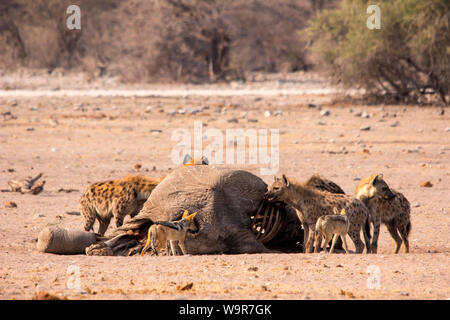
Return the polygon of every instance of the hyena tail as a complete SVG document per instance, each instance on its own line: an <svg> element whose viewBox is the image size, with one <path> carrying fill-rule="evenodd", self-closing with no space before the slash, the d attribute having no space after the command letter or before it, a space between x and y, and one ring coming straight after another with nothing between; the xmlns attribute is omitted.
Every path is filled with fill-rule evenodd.
<svg viewBox="0 0 450 320"><path fill-rule="evenodd" d="M409 236L411 229L411 222L409 221L406 227L407 236Z"/></svg>
<svg viewBox="0 0 450 320"><path fill-rule="evenodd" d="M368 216L365 222L364 229L364 233L366 233L368 239L372 238L371 237L370 230L370 220Z"/></svg>

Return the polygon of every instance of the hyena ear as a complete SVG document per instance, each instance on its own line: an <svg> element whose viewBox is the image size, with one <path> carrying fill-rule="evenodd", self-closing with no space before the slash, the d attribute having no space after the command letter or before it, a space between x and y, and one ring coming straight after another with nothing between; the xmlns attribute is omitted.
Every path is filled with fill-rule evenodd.
<svg viewBox="0 0 450 320"><path fill-rule="evenodd" d="M194 213L186 217L186 219L190 222L191 222L197 213L197 212Z"/></svg>
<svg viewBox="0 0 450 320"><path fill-rule="evenodd" d="M190 154L186 154L183 160L183 164L185 165L188 164L192 164L191 162L193 161L192 156L191 158Z"/></svg>
<svg viewBox="0 0 450 320"><path fill-rule="evenodd" d="M201 159L201 163L204 165L209 165L209 161L207 157L206 156L202 156Z"/></svg>
<svg viewBox="0 0 450 320"><path fill-rule="evenodd" d="M182 216L182 219L186 218L189 214L188 210L185 210Z"/></svg>
<svg viewBox="0 0 450 320"><path fill-rule="evenodd" d="M379 177L378 173L377 175L374 175L370 183L372 186L376 184L379 178Z"/></svg>
<svg viewBox="0 0 450 320"><path fill-rule="evenodd" d="M289 186L289 181L285 174L282 175L283 183L285 186Z"/></svg>

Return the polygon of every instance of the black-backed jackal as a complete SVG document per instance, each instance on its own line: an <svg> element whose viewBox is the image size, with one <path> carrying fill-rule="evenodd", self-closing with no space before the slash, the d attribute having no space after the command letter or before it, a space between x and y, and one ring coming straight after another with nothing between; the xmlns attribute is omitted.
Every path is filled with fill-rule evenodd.
<svg viewBox="0 0 450 320"><path fill-rule="evenodd" d="M332 244L329 253L333 253L336 242L339 236L341 238L345 251L348 255L349 252L346 240L346 236L349 230L349 223L348 219L345 214L345 209L342 209L341 213L339 214L322 216L318 218L315 228L315 247L314 252L319 252L319 248L321 248L321 242L323 237L325 240L322 249L325 250L327 243L332 239ZM334 211L337 213L337 210Z"/></svg>
<svg viewBox="0 0 450 320"><path fill-rule="evenodd" d="M149 228L147 241L141 253L141 257L150 245L157 256L158 254L158 249L161 247L166 246L168 240L170 243L170 247L173 255L176 255L176 250L175 243L178 241L179 246L183 252L183 256L187 254L184 244L185 237L188 230L197 212L189 215L187 209L183 214L182 219L173 222L169 221L157 221Z"/></svg>

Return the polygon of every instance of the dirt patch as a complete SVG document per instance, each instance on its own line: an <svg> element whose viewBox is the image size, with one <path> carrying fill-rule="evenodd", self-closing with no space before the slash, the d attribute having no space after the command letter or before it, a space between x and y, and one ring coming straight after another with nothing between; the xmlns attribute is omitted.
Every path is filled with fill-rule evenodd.
<svg viewBox="0 0 450 320"><path fill-rule="evenodd" d="M445 131L450 121L449 111L442 115L434 108L387 106L330 105L332 97L324 95L260 95L254 92L248 95L214 96L114 97L65 96L49 97L0 97L0 113L8 112L15 117L0 118L0 189L8 189L8 181L44 172L45 188L39 195L2 192L0 203L14 202L18 206L13 208L0 207L0 299L21 298L30 299L40 292L46 292L53 296L71 299L182 299L448 299L450 292L449 262L450 242L450 133ZM283 173L304 180L316 172L338 183L346 193L353 193L360 178L376 173L383 173L386 181L410 200L412 207L412 230L410 236L410 254L393 255L394 242L382 225L377 255L275 254L156 257L90 257L82 255L66 256L39 253L36 249L37 234L47 225L81 229L83 224L79 211L78 201L87 185L100 180L113 179L137 172L156 177L163 176L176 166L169 157L176 141L170 140L175 129L186 129L193 136L194 120L202 121L203 128L216 128L223 132L230 128L279 129L279 174ZM259 165L245 165L248 170L260 176ZM78 271L80 290L70 289ZM273 181L272 176L261 176L268 184ZM431 186L424 188L419 185L428 180Z"/></svg>

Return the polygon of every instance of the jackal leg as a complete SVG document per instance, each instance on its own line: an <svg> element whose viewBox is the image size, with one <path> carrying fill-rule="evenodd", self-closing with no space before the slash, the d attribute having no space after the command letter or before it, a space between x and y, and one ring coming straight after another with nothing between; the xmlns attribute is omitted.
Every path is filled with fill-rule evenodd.
<svg viewBox="0 0 450 320"><path fill-rule="evenodd" d="M184 245L184 240L179 240L179 242L178 243L180 248L181 248L183 255L187 255L187 253L186 249Z"/></svg>
<svg viewBox="0 0 450 320"><path fill-rule="evenodd" d="M333 237L332 244L330 250L329 254L330 252L330 254L333 253L336 242L339 236L340 235L336 234ZM346 247L344 247L346 251L347 253Z"/></svg>
<svg viewBox="0 0 450 320"><path fill-rule="evenodd" d="M323 245L322 250L326 252L327 251L326 247L329 241L330 241L330 237L327 233L325 236L325 240Z"/></svg>
<svg viewBox="0 0 450 320"><path fill-rule="evenodd" d="M339 236L341 237L343 243L344 249L347 254L349 254L348 247L346 240L346 235L344 234Z"/></svg>
<svg viewBox="0 0 450 320"><path fill-rule="evenodd" d="M178 241L174 240L170 240L170 245L172 253L174 256L177 255L176 242ZM183 253L184 255L184 252Z"/></svg>

